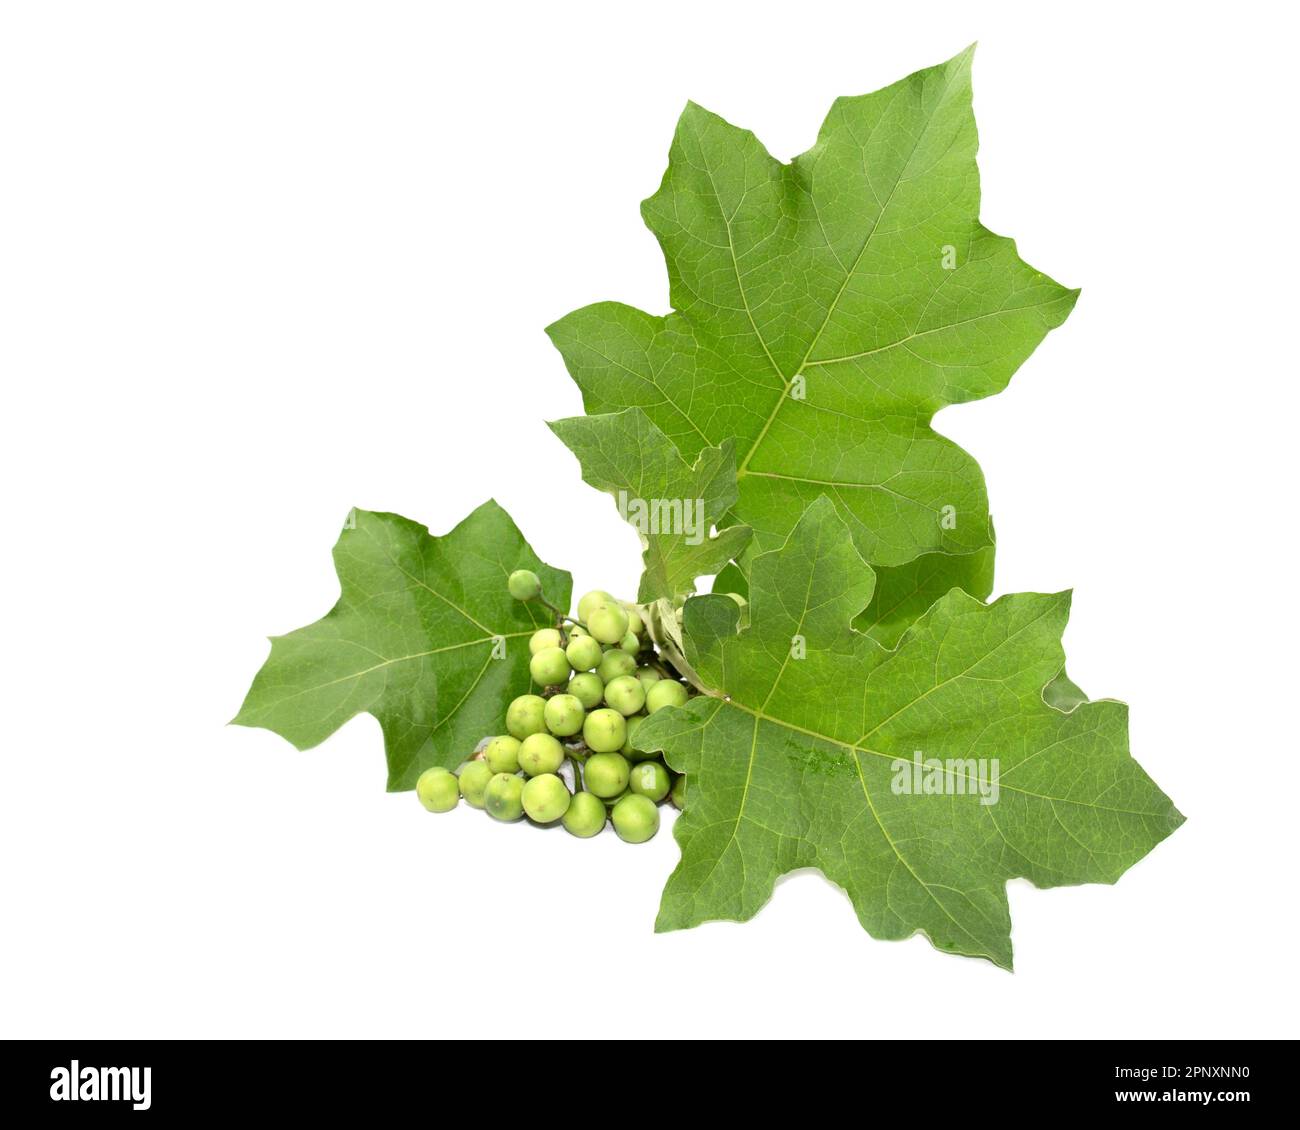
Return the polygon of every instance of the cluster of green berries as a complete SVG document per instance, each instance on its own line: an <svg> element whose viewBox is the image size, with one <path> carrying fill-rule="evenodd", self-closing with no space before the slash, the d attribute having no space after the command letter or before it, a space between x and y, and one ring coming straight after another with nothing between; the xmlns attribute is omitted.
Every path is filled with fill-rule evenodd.
<svg viewBox="0 0 1300 1130"><path fill-rule="evenodd" d="M530 639L530 675L542 692L518 696L506 709L505 733L490 737L454 773L442 768L427 769L417 781L416 792L426 810L448 812L463 799L503 822L527 818L542 826L560 821L572 835L585 838L601 833L608 820L622 839L633 844L648 841L659 829L658 804L667 799L681 809L685 797L686 777L671 772L657 753L640 750L635 734L646 716L666 707L684 705L692 692L657 655L638 610L597 589L580 598L576 620L557 614L557 627L538 630ZM509 592L520 601L543 600L540 581L534 572L519 570L508 577ZM573 791L559 773L566 760L572 765Z"/></svg>

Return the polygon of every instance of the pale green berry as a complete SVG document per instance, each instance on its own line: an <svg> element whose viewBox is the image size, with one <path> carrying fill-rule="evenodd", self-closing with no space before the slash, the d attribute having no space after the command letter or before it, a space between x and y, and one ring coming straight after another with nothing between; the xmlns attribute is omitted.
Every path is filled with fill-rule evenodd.
<svg viewBox="0 0 1300 1130"><path fill-rule="evenodd" d="M629 788L633 793L647 797L653 802L659 802L669 793L671 784L668 772L662 764L657 761L643 761L631 767L629 779Z"/></svg>
<svg viewBox="0 0 1300 1130"><path fill-rule="evenodd" d="M611 819L616 832L626 843L642 843L652 838L659 829L660 819L657 807L648 797L636 794L630 794L618 801L611 812Z"/></svg>
<svg viewBox="0 0 1300 1130"><path fill-rule="evenodd" d="M486 760L471 760L462 764L458 771L458 785L461 796L473 807L482 809L484 802L484 791L487 783L496 771Z"/></svg>
<svg viewBox="0 0 1300 1130"><path fill-rule="evenodd" d="M524 784L521 795L521 800L525 813L534 821L541 824L548 824L563 817L570 804L570 795L563 781L553 773L545 773L532 778Z"/></svg>
<svg viewBox="0 0 1300 1130"><path fill-rule="evenodd" d="M583 769L584 785L588 791L602 798L616 797L628 787L630 767L626 759L616 753L596 753L588 757Z"/></svg>
<svg viewBox="0 0 1300 1130"><path fill-rule="evenodd" d="M617 603L616 598L603 590L592 590L580 598L578 605L578 619L585 623L596 610L602 606Z"/></svg>
<svg viewBox="0 0 1300 1130"><path fill-rule="evenodd" d="M501 735L491 739L484 751L484 760L493 773L512 773L518 770L518 754L520 747L520 740L508 735Z"/></svg>
<svg viewBox="0 0 1300 1130"><path fill-rule="evenodd" d="M586 619L588 629L593 637L603 644L615 644L622 640L628 629L628 617L626 612L616 604L607 604L599 607Z"/></svg>
<svg viewBox="0 0 1300 1130"><path fill-rule="evenodd" d="M638 667L635 673L635 677L639 680L647 691L652 684L661 680L662 675L656 668L648 666Z"/></svg>
<svg viewBox="0 0 1300 1130"><path fill-rule="evenodd" d="M548 733L536 733L524 739L519 750L519 766L531 777L555 772L562 764L565 756L563 747L557 739Z"/></svg>
<svg viewBox="0 0 1300 1130"><path fill-rule="evenodd" d="M686 796L687 780L686 776L683 774L676 777L673 783L670 795L672 804L679 810L684 808Z"/></svg>
<svg viewBox="0 0 1300 1130"><path fill-rule="evenodd" d="M557 646L542 649L533 654L529 668L531 677L535 683L544 686L556 686L567 682L572 670L564 650Z"/></svg>
<svg viewBox="0 0 1300 1130"><path fill-rule="evenodd" d="M507 583L508 590L511 596L520 601L530 601L536 599L541 593L541 581L534 572L527 570L516 570L509 575Z"/></svg>
<svg viewBox="0 0 1300 1130"><path fill-rule="evenodd" d="M544 714L547 726L551 733L561 737L571 736L580 732L585 716L585 710L580 700L572 694L565 693L556 695L547 700Z"/></svg>
<svg viewBox="0 0 1300 1130"><path fill-rule="evenodd" d="M639 637L645 633L645 627L643 619L639 612L633 608L626 608L629 624L629 631Z"/></svg>
<svg viewBox="0 0 1300 1130"><path fill-rule="evenodd" d="M596 673L581 673L573 677L569 682L566 688L567 693L577 699L584 708L588 710L595 708L602 702L604 691L604 682Z"/></svg>
<svg viewBox="0 0 1300 1130"><path fill-rule="evenodd" d="M592 671L601 663L603 652L599 642L589 635L571 639L566 650L567 660L575 671Z"/></svg>
<svg viewBox="0 0 1300 1130"><path fill-rule="evenodd" d="M684 685L674 680L662 679L649 688L646 698L646 709L648 713L652 714L661 709L671 706L679 707L684 705L688 698L688 692Z"/></svg>
<svg viewBox="0 0 1300 1130"><path fill-rule="evenodd" d="M619 644L620 649L626 651L635 656L640 650L641 644L637 635L629 630L623 637Z"/></svg>
<svg viewBox="0 0 1300 1130"><path fill-rule="evenodd" d="M644 706L646 695L644 687L633 675L623 675L612 680L605 686L605 702L625 716L636 714Z"/></svg>
<svg viewBox="0 0 1300 1130"><path fill-rule="evenodd" d="M460 798L458 783L454 774L442 767L431 767L420 774L416 783L416 793L421 803L428 811L440 813L450 811L456 807Z"/></svg>
<svg viewBox="0 0 1300 1130"><path fill-rule="evenodd" d="M522 799L523 779L514 774L498 773L489 780L484 791L484 807L488 814L500 821L509 822L519 820L523 813Z"/></svg>
<svg viewBox="0 0 1300 1130"><path fill-rule="evenodd" d="M513 700L507 710L506 719L506 728L511 735L521 740L532 734L545 732L546 726L544 715L545 701L541 696L529 694L520 696Z"/></svg>
<svg viewBox="0 0 1300 1130"><path fill-rule="evenodd" d="M583 791L573 796L563 816L563 824L566 830L580 838L589 838L598 834L605 826L608 816L604 803L591 792Z"/></svg>
<svg viewBox="0 0 1300 1130"><path fill-rule="evenodd" d="M628 653L619 649L614 649L605 653L596 672L605 684L621 676L634 674L636 670L636 662L634 657Z"/></svg>
<svg viewBox="0 0 1300 1130"><path fill-rule="evenodd" d="M612 753L622 747L626 739L626 725L624 717L615 709L604 708L593 711L587 715L583 727L583 739L589 749L596 753Z"/></svg>
<svg viewBox="0 0 1300 1130"><path fill-rule="evenodd" d="M535 655L543 649L562 646L562 634L555 628L545 628L534 632L530 638L529 643L530 654Z"/></svg>

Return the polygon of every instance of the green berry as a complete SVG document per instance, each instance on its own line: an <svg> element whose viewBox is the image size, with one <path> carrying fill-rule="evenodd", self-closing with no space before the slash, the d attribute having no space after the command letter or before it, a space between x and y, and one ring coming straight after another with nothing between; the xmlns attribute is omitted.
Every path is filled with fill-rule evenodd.
<svg viewBox="0 0 1300 1130"><path fill-rule="evenodd" d="M581 673L573 677L569 682L566 689L567 693L576 698L585 709L590 710L601 704L604 692L604 681L595 673Z"/></svg>
<svg viewBox="0 0 1300 1130"><path fill-rule="evenodd" d="M584 595L578 602L578 619L584 622L589 620L591 615L601 606L617 603L616 598L603 590L592 590Z"/></svg>
<svg viewBox="0 0 1300 1130"><path fill-rule="evenodd" d="M545 732L546 728L544 715L545 701L541 696L528 694L518 697L511 702L506 714L506 727L510 735L521 740L533 734Z"/></svg>
<svg viewBox="0 0 1300 1130"><path fill-rule="evenodd" d="M640 650L641 645L638 636L629 630L624 636L619 644L620 649L626 651L635 656Z"/></svg>
<svg viewBox="0 0 1300 1130"><path fill-rule="evenodd" d="M629 624L629 631L633 633L638 637L643 635L645 631L645 627L643 619L640 614L636 609L626 608Z"/></svg>
<svg viewBox="0 0 1300 1130"><path fill-rule="evenodd" d="M530 601L535 599L541 594L541 581L534 572L527 570L516 570L508 576L507 586L511 596L520 601Z"/></svg>
<svg viewBox="0 0 1300 1130"><path fill-rule="evenodd" d="M460 798L458 783L454 774L442 767L432 767L421 773L416 783L416 793L421 803L428 811L442 813L456 808Z"/></svg>
<svg viewBox="0 0 1300 1130"><path fill-rule="evenodd" d="M659 761L643 761L631 767L629 779L629 788L632 793L644 796L656 803L664 799L669 793L671 784L668 772Z"/></svg>
<svg viewBox="0 0 1300 1130"><path fill-rule="evenodd" d="M567 682L572 670L564 650L557 646L544 648L534 653L530 662L530 675L535 683L544 686L556 686Z"/></svg>
<svg viewBox="0 0 1300 1130"><path fill-rule="evenodd" d="M687 688L682 684L674 680L663 679L657 682L648 690L646 698L646 711L651 714L663 708L671 706L681 707L686 703L688 696Z"/></svg>
<svg viewBox="0 0 1300 1130"><path fill-rule="evenodd" d="M508 735L501 735L491 739L484 751L484 760L493 773L512 773L518 770L518 754L520 747L520 740Z"/></svg>
<svg viewBox="0 0 1300 1130"><path fill-rule="evenodd" d="M500 821L509 822L520 819L523 813L522 798L524 780L514 774L498 773L489 780L484 791L484 806L489 815Z"/></svg>
<svg viewBox="0 0 1300 1130"><path fill-rule="evenodd" d="M568 790L561 778L551 773L545 773L532 778L524 784L521 794L521 803L526 814L534 821L541 824L551 823L564 816L571 802Z"/></svg>
<svg viewBox="0 0 1300 1130"><path fill-rule="evenodd" d="M587 838L597 835L605 826L608 816L605 806L601 800L590 792L583 791L573 796L568 807L563 816L563 825L571 834L580 838Z"/></svg>
<svg viewBox="0 0 1300 1130"><path fill-rule="evenodd" d="M588 791L602 798L615 797L627 788L629 780L629 763L618 753L596 753L588 757L584 767L584 785Z"/></svg>
<svg viewBox="0 0 1300 1130"><path fill-rule="evenodd" d="M482 808L484 804L484 791L487 783L496 771L486 760L472 760L464 763L458 768L458 785L461 796L473 807Z"/></svg>
<svg viewBox="0 0 1300 1130"><path fill-rule="evenodd" d="M618 801L610 814L616 833L627 843L642 843L652 838L658 831L660 819L657 807L648 797L637 794L631 794Z"/></svg>
<svg viewBox="0 0 1300 1130"><path fill-rule="evenodd" d="M624 717L615 709L604 708L593 711L587 715L583 727L583 738L589 749L598 754L613 753L622 747L626 739L626 725Z"/></svg>
<svg viewBox="0 0 1300 1130"><path fill-rule="evenodd" d="M625 716L636 714L645 704L646 692L641 683L632 675L623 675L613 679L605 686L605 702Z"/></svg>
<svg viewBox="0 0 1300 1130"><path fill-rule="evenodd" d="M534 632L530 638L529 643L530 654L535 655L546 648L559 647L562 643L562 637L559 631L553 628L545 628Z"/></svg>
<svg viewBox="0 0 1300 1130"><path fill-rule="evenodd" d="M656 668L647 666L637 668L634 676L640 681L647 692L652 684L661 680L662 676Z"/></svg>
<svg viewBox="0 0 1300 1130"><path fill-rule="evenodd" d="M615 644L622 640L628 630L628 617L626 612L616 604L606 604L596 609L586 620L587 627L593 637L603 644Z"/></svg>
<svg viewBox="0 0 1300 1130"><path fill-rule="evenodd" d="M585 717L585 710L581 701L572 694L564 693L553 696L547 700L544 715L547 727L552 734L562 737L572 736L580 731Z"/></svg>
<svg viewBox="0 0 1300 1130"><path fill-rule="evenodd" d="M677 776L673 783L670 795L672 804L679 810L684 808L686 796L687 777L683 774Z"/></svg>
<svg viewBox="0 0 1300 1130"><path fill-rule="evenodd" d="M563 746L556 738L546 733L536 733L524 739L519 749L519 765L531 778L543 774L553 774L562 764L565 756Z"/></svg>
<svg viewBox="0 0 1300 1130"><path fill-rule="evenodd" d="M603 652L599 642L589 635L572 638L566 649L566 656L570 664L575 671L592 671L601 663Z"/></svg>
<svg viewBox="0 0 1300 1130"><path fill-rule="evenodd" d="M615 649L605 653L596 672L606 684L621 676L634 674L636 670L636 662L634 657L628 653L619 649Z"/></svg>

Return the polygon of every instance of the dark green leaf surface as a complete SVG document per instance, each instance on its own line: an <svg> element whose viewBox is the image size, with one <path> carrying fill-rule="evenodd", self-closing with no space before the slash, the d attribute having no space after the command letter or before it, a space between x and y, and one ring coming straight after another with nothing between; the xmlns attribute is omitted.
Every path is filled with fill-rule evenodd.
<svg viewBox="0 0 1300 1130"><path fill-rule="evenodd" d="M548 328L592 414L639 406L690 461L706 449L734 442L740 483L733 517L754 529L753 552L779 546L811 500L826 494L836 502L866 560L879 568L903 565L926 553L972 554L991 546L984 481L976 462L929 426L937 409L997 393L1048 332L1066 318L1077 295L1021 261L1011 240L990 233L979 224L979 183L968 52L875 93L836 100L814 146L787 166L771 158L755 136L692 104L681 116L662 186L642 209L667 258L674 312L662 318L610 301L579 309ZM984 569L978 560L958 566L978 585ZM917 597L922 607L941 592L927 589Z"/></svg>
<svg viewBox="0 0 1300 1130"><path fill-rule="evenodd" d="M434 764L452 768L467 757L485 734L498 732L508 700L529 689L527 636L551 621L541 605L516 601L507 593L506 578L514 569L530 568L542 578L545 593L558 607L569 607L571 575L541 563L506 512L491 500L478 508L447 535L435 538L425 527L393 514L354 511L333 552L342 595L332 610L318 622L272 640L272 653L258 674L234 723L271 729L303 750L318 744L358 713L367 712L378 718L384 734L390 790L411 789L422 770Z"/></svg>
<svg viewBox="0 0 1300 1130"><path fill-rule="evenodd" d="M736 632L737 607L724 596L688 600L685 618L687 655L710 694L652 716L637 733L646 748L663 749L672 767L689 775L688 805L674 827L683 856L665 888L657 928L676 929L715 919L748 919L767 902L778 874L815 866L846 890L865 929L878 938L898 939L922 931L939 950L983 957L1010 968L1012 956L1005 882L1020 875L1040 886L1113 881L1183 821L1175 807L1128 754L1126 706L1114 701L1085 702L1061 675L1069 595L1016 594L986 605L958 590L941 599L907 631L894 651L849 628L854 615L869 602L873 580L832 503L824 499L812 504L783 547L755 558L750 579L750 628ZM967 793L913 796L894 792L895 759L910 760L916 751L945 763L944 775ZM975 768L963 759L999 759L999 796L993 805L974 795ZM1066 712L1043 698L1050 683L1057 702L1077 704Z"/></svg>
<svg viewBox="0 0 1300 1130"><path fill-rule="evenodd" d="M636 521L644 548L644 570L637 598L642 604L661 599L672 601L695 590L696 577L714 575L732 558L740 554L751 537L748 528L734 525L708 537L711 527L721 521L736 499L735 463L731 442L699 451L693 466L686 463L674 446L639 408L618 413L571 418L550 423L551 429L578 457L585 482L615 496L625 517L658 513L653 525ZM695 530L674 520L674 514L694 514Z"/></svg>

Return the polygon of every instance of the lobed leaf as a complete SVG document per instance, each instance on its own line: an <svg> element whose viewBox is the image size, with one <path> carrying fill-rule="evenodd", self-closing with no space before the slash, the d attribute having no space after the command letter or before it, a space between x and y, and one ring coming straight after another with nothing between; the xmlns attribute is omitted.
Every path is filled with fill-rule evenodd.
<svg viewBox="0 0 1300 1130"><path fill-rule="evenodd" d="M1064 321L1078 296L1019 259L1013 242L981 227L969 51L872 94L836 100L813 147L786 166L772 158L753 134L691 104L680 118L662 186L641 208L666 257L674 312L660 318L612 301L588 306L560 319L548 330L593 415L639 407L688 459L730 441L735 447L739 482L733 518L754 528L753 552L779 547L811 501L823 495L833 498L865 560L881 569L905 565L926 554L972 555L992 547L983 476L971 457L931 428L939 408L997 393L1052 327ZM990 570L986 557L913 574L897 582L967 583L979 590ZM925 588L917 599L923 607L944 589Z"/></svg>
<svg viewBox="0 0 1300 1130"><path fill-rule="evenodd" d="M1086 702L1064 675L1060 638L1068 616L1069 595L1015 594L986 605L960 591L950 592L909 628L893 651L849 626L869 598L873 580L835 506L825 499L812 503L781 549L754 558L750 578L750 627L737 632L737 606L723 596L688 600L684 616L686 653L710 694L650 716L637 735L689 778L688 803L674 830L683 854L665 889L657 925L663 930L753 916L769 898L778 874L814 866L846 890L865 929L875 937L897 939L922 931L941 951L982 956L1010 968L1012 955L1005 882L1021 875L1039 886L1112 881L1182 823L1182 816L1128 753L1126 706L1115 701ZM930 795L895 792L896 774L918 754L938 764L951 791ZM995 804L975 792L982 758L987 780L998 761Z"/></svg>
<svg viewBox="0 0 1300 1130"><path fill-rule="evenodd" d="M551 621L541 605L516 601L507 593L506 578L514 569L531 569L541 577L548 599L566 609L571 595L571 575L541 563L505 510L489 500L443 537L431 536L426 527L393 514L354 510L333 551L342 596L321 621L272 640L271 655L257 674L234 723L271 729L303 750L317 745L359 712L371 713L383 728L390 790L410 789L423 769L436 765L453 768L466 758L484 735L498 731L506 702L530 686L528 636Z"/></svg>

